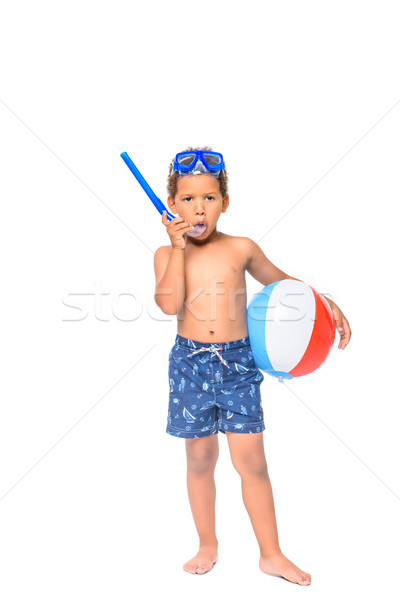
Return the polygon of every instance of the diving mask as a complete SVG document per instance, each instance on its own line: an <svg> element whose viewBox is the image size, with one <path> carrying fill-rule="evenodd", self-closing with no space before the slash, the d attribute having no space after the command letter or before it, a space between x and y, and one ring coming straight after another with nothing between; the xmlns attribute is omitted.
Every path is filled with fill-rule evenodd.
<svg viewBox="0 0 400 600"><path fill-rule="evenodd" d="M216 152L199 150L197 151L189 151L178 153L175 158L173 170L178 172L179 177L205 174L213 177L218 178L221 170L225 169L225 164L222 154Z"/></svg>

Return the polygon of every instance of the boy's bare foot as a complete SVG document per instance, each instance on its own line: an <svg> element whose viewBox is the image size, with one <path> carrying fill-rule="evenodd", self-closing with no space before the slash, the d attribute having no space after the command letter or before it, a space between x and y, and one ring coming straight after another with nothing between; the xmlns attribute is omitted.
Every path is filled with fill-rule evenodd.
<svg viewBox="0 0 400 600"><path fill-rule="evenodd" d="M279 576L291 582L301 585L310 585L311 581L311 575L301 570L281 553L270 556L260 556L259 567L265 573L271 575Z"/></svg>
<svg viewBox="0 0 400 600"><path fill-rule="evenodd" d="M212 569L212 568L218 559L217 546L200 546L198 553L191 559L183 565L183 569L188 572L192 574L204 574Z"/></svg>

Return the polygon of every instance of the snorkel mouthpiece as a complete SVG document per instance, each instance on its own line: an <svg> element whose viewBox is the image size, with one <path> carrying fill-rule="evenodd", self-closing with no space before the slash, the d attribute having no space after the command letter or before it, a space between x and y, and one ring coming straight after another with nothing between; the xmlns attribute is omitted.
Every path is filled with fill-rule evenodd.
<svg viewBox="0 0 400 600"><path fill-rule="evenodd" d="M205 224L197 224L194 227L194 228L192 231L186 232L186 236L187 235L191 237L197 237L204 233L206 229L207 228Z"/></svg>

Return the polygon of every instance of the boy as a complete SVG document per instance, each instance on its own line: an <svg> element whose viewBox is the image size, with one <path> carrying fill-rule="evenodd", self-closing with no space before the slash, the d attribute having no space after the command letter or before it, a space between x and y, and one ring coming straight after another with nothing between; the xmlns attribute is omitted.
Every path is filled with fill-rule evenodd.
<svg viewBox="0 0 400 600"><path fill-rule="evenodd" d="M222 155L205 148L191 148L177 154L168 178L168 207L177 217L169 222L164 211L162 219L170 239L170 245L157 248L154 261L156 279L155 302L168 315L177 315L178 325L176 339L169 356L169 372L170 388L167 433L185 439L187 462L187 481L189 500L199 538L199 552L182 567L191 574L203 574L211 570L218 558L218 542L215 530L215 491L214 470L218 456L218 430L226 434L233 466L241 476L243 498L260 548L259 568L265 573L282 577L299 585L310 585L312 576L299 568L283 555L279 545L273 497L263 446L264 425L260 389L264 376L256 366L251 351L247 327L245 270L264 286L276 281L291 277L270 262L257 244L247 237L230 236L217 230L217 219L228 209L227 176ZM351 336L349 324L335 303L328 299L341 337L339 348L345 348Z"/></svg>

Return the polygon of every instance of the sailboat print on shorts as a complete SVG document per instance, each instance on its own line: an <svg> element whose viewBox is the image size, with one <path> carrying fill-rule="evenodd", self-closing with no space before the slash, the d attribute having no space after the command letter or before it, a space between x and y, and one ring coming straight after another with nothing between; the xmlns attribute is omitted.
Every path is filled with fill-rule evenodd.
<svg viewBox="0 0 400 600"><path fill-rule="evenodd" d="M185 418L187 422L194 423L195 419L196 421L196 417L194 417L184 406L183 413L183 417Z"/></svg>
<svg viewBox="0 0 400 600"><path fill-rule="evenodd" d="M227 419L230 419L233 415L234 413L228 410L227 411Z"/></svg>
<svg viewBox="0 0 400 600"><path fill-rule="evenodd" d="M248 371L249 369L249 368L239 364L235 362L235 369L240 373L244 373Z"/></svg>

